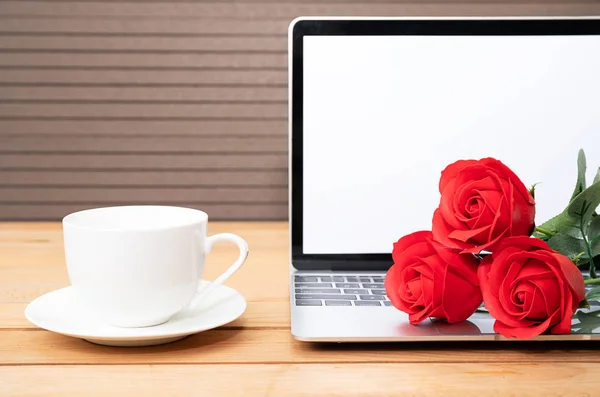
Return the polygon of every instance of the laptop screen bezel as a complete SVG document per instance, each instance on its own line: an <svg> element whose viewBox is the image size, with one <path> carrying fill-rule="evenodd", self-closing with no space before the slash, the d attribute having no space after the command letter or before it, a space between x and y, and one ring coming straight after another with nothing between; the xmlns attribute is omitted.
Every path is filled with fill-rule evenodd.
<svg viewBox="0 0 600 397"><path fill-rule="evenodd" d="M289 33L290 103L290 224L291 262L293 267L299 270L344 270L353 271L368 270L372 271L387 270L392 264L391 253L370 254L307 254L303 252L303 37L308 36L356 35L365 36L421 35L433 36L440 35L496 36L567 35L600 35L600 19L595 17L559 18L406 18L383 18L377 19L345 18L324 19L316 18L298 19L291 24Z"/></svg>

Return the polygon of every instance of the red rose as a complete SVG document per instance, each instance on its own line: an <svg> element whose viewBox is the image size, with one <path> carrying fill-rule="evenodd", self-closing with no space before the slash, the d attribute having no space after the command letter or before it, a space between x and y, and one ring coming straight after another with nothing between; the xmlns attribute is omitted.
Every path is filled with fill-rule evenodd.
<svg viewBox="0 0 600 397"><path fill-rule="evenodd" d="M483 260L478 270L485 306L495 319L494 330L506 337L529 339L548 330L553 334L570 334L572 317L580 302L584 299L585 293L583 276L575 265L565 256L553 250L542 240L521 236L504 239L492 254Z"/></svg>
<svg viewBox="0 0 600 397"><path fill-rule="evenodd" d="M392 256L395 264L390 268L386 276L385 285L386 292L392 304L398 309L409 314L409 319L412 324L417 324L429 317L441 318L445 319L450 323L464 321L478 308L482 301L477 274L478 261L471 255L462 255L433 240L432 232L426 231L421 231L403 237L394 244Z"/></svg>
<svg viewBox="0 0 600 397"><path fill-rule="evenodd" d="M478 253L483 250L492 251L495 245L503 238L511 236L530 235L533 229L535 213L535 201L523 183L507 166L492 157L479 160L460 160L448 166L442 171L439 187L441 195L439 208L434 212L432 231L435 239L449 247L460 249L464 252Z"/></svg>

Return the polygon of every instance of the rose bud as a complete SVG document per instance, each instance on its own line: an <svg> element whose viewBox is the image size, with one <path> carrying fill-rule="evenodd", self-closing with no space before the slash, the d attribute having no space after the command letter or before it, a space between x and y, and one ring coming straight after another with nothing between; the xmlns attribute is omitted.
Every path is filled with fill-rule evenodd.
<svg viewBox="0 0 600 397"><path fill-rule="evenodd" d="M483 250L493 251L495 246L502 238L522 235L527 236L532 233L535 215L535 202L532 196L520 179L504 164L494 158L485 158L480 160L460 160L450 165L442 171L439 187L441 195L440 204L433 217L432 230L435 239L449 247L460 249L464 252L478 253Z"/></svg>
<svg viewBox="0 0 600 397"><path fill-rule="evenodd" d="M394 263L386 275L385 284L386 293L394 307L408 314L411 324L417 324L430 317L445 319L450 323L464 321L478 308L482 301L477 274L478 261L472 254L461 254L434 241L431 231L420 231L401 238L394 245L392 255Z"/></svg>
<svg viewBox="0 0 600 397"><path fill-rule="evenodd" d="M553 250L543 240L521 236L504 239L492 254L483 260L478 270L485 307L495 320L494 331L508 338L529 339L548 331L552 334L569 334L571 329L572 316L585 296L584 280L582 274L569 258Z"/></svg>

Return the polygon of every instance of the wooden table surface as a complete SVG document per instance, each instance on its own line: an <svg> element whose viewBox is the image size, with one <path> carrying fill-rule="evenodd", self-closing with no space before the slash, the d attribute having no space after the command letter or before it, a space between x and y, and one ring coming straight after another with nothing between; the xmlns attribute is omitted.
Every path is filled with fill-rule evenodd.
<svg viewBox="0 0 600 397"><path fill-rule="evenodd" d="M0 396L108 396L114 393L118 396L279 396L298 395L315 396L486 395L551 396L564 395L600 395L600 354L597 350L598 344L582 343L572 344L510 343L494 344L410 344L316 345L293 341L289 329L288 269L288 232L286 223L210 223L209 234L228 231L239 234L249 242L251 252L247 263L226 283L242 293L248 301L247 311L239 320L218 329L198 334L168 345L140 348L105 347L41 330L28 323L23 314L26 304L38 296L68 284L62 245L62 231L59 223L0 223ZM225 244L214 248L208 259L206 277L213 278L237 257L236 248Z"/></svg>

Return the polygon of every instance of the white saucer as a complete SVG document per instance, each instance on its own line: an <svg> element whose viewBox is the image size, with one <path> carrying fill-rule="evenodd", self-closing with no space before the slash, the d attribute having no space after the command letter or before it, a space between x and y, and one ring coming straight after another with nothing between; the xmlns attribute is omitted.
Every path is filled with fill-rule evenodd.
<svg viewBox="0 0 600 397"><path fill-rule="evenodd" d="M79 303L72 288L68 287L54 291L37 298L28 305L25 311L25 316L30 322L39 327L53 332L86 340L93 343L112 346L149 346L167 343L182 339L192 334L218 327L233 321L242 315L246 308L246 301L240 293L231 288L224 286L218 286L211 291L197 308L191 311L175 314L168 322L156 326L140 328L122 328L109 325L91 316ZM201 284L210 284L206 280Z"/></svg>

